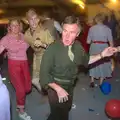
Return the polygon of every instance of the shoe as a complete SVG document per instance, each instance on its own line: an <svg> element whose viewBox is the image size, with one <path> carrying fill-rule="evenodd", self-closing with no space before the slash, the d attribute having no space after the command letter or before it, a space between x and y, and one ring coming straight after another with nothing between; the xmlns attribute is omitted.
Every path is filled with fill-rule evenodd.
<svg viewBox="0 0 120 120"><path fill-rule="evenodd" d="M32 86L36 89L37 89L38 92L41 93L41 88L39 86L32 83Z"/></svg>
<svg viewBox="0 0 120 120"><path fill-rule="evenodd" d="M24 113L20 114L22 113L19 113L19 117L23 120L32 120L32 119L25 111Z"/></svg>
<svg viewBox="0 0 120 120"><path fill-rule="evenodd" d="M90 88L94 88L95 86L94 82L91 82L90 84Z"/></svg>

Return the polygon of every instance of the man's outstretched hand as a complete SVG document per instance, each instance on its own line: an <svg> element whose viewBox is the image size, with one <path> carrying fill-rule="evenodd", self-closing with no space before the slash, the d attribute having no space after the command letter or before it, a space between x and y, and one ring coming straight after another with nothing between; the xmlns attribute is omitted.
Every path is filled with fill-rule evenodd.
<svg viewBox="0 0 120 120"><path fill-rule="evenodd" d="M109 48L105 48L102 52L101 55L104 57L108 57L113 55L114 53L118 52L118 49L114 47L107 47Z"/></svg>

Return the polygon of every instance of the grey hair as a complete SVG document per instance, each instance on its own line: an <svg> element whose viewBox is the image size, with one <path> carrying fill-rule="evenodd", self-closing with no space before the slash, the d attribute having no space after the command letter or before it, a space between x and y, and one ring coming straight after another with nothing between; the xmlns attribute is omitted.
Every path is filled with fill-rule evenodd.
<svg viewBox="0 0 120 120"><path fill-rule="evenodd" d="M67 16L64 20L62 24L62 26L65 24L77 24L79 28L80 32L81 32L82 29L79 18L72 15L73 16Z"/></svg>

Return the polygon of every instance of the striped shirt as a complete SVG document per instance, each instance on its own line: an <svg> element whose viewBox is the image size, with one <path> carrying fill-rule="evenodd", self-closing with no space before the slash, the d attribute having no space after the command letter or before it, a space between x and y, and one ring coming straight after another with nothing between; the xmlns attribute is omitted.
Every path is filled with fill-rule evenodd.
<svg viewBox="0 0 120 120"><path fill-rule="evenodd" d="M17 60L27 60L27 56L26 52L29 46L24 40L24 35L22 34L20 34L20 39L18 40L16 40L15 36L11 35L12 34L7 34L7 35L3 37L0 41L0 53L2 53L6 48L7 52L8 59Z"/></svg>

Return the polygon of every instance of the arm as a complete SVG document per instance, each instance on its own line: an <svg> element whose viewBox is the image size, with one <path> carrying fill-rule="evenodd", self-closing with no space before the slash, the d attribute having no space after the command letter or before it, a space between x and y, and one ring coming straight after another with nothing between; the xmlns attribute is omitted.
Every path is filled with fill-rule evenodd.
<svg viewBox="0 0 120 120"><path fill-rule="evenodd" d="M54 64L53 62L54 60L54 51L53 51L51 46L47 48L42 58L40 69L40 76L41 82L41 86L46 89L48 88L50 83L54 83L54 80L51 74L50 73L52 68Z"/></svg>
<svg viewBox="0 0 120 120"><path fill-rule="evenodd" d="M49 45L54 42L54 38L51 36L50 32L46 29L44 33L44 38L45 42L44 43L48 45Z"/></svg>
<svg viewBox="0 0 120 120"><path fill-rule="evenodd" d="M42 43L39 37L35 40L33 38L29 37L29 32L27 30L24 35L24 38L27 43L35 50L34 46L35 47L40 47L40 46L44 48L46 48L46 45ZM28 28L28 30L29 30L29 29ZM29 46L28 47L29 49Z"/></svg>
<svg viewBox="0 0 120 120"><path fill-rule="evenodd" d="M113 41L109 41L109 44L112 48L114 46Z"/></svg>
<svg viewBox="0 0 120 120"><path fill-rule="evenodd" d="M33 48L34 48L34 43L33 39L30 38L28 32L26 31L24 35L24 39L26 42L27 43Z"/></svg>
<svg viewBox="0 0 120 120"><path fill-rule="evenodd" d="M105 57L109 57L113 55L114 53L118 52L119 48L109 47L107 48L105 48L101 53L96 55L90 56L89 63L90 64L91 64L99 60L104 58Z"/></svg>
<svg viewBox="0 0 120 120"><path fill-rule="evenodd" d="M47 85L57 92L60 91L62 91L60 90L64 88L62 88L57 84L53 82L54 83L50 83Z"/></svg>
<svg viewBox="0 0 120 120"><path fill-rule="evenodd" d="M40 36L41 34L41 38L39 38L39 35L34 42L34 46L36 47L40 47L47 48L50 44L54 42L54 39L53 38L47 29L43 30L42 29ZM44 29L44 28L43 27L43 29Z"/></svg>
<svg viewBox="0 0 120 120"><path fill-rule="evenodd" d="M0 46L0 55L5 49L5 47L1 45Z"/></svg>
<svg viewBox="0 0 120 120"><path fill-rule="evenodd" d="M54 40L53 37L50 35L49 31L47 29L46 30L44 30L41 32L41 38L38 37L38 38L36 38L36 40L35 39L34 46L36 46L36 47L43 47L43 48L47 48L51 43L54 42ZM44 28L43 28L44 29Z"/></svg>
<svg viewBox="0 0 120 120"><path fill-rule="evenodd" d="M120 52L120 46L117 47L117 52Z"/></svg>
<svg viewBox="0 0 120 120"><path fill-rule="evenodd" d="M90 56L89 61L88 65L89 64L91 64L101 59L102 57L102 55L101 54L97 54L97 55Z"/></svg>
<svg viewBox="0 0 120 120"><path fill-rule="evenodd" d="M37 47L47 48L47 44L43 43L40 39L41 38L37 38L34 42L34 46Z"/></svg>
<svg viewBox="0 0 120 120"><path fill-rule="evenodd" d="M41 86L46 89L50 88L49 87L56 91L57 94L59 99L59 102L64 102L68 100L68 93L61 87L57 84L56 84L52 75L51 76L51 72L54 66L54 52L55 52L53 48L55 46L50 45L45 52L42 59L40 68L40 72Z"/></svg>
<svg viewBox="0 0 120 120"><path fill-rule="evenodd" d="M111 30L108 28L107 35L108 38L107 38L110 46L113 47L114 46L113 42L113 38Z"/></svg>
<svg viewBox="0 0 120 120"><path fill-rule="evenodd" d="M31 46L26 42L25 37L26 36L22 33L20 33L20 38L21 36L20 40L21 39L26 43L27 49Z"/></svg>
<svg viewBox="0 0 120 120"><path fill-rule="evenodd" d="M109 27L107 32L108 38L109 46L113 47L114 46L112 33L110 28ZM112 70L113 71L115 67L115 62L113 57L111 60L112 64L111 68Z"/></svg>
<svg viewBox="0 0 120 120"><path fill-rule="evenodd" d="M90 28L88 32L87 40L87 44L90 44L92 40L92 29Z"/></svg>
<svg viewBox="0 0 120 120"><path fill-rule="evenodd" d="M0 41L0 55L6 48L7 42L7 38L5 37L3 37Z"/></svg>
<svg viewBox="0 0 120 120"><path fill-rule="evenodd" d="M41 84L43 88L48 89L46 88L50 87L56 91L59 89L57 88L62 88L54 82L54 79L52 75L50 74L54 66L54 52L55 52L53 48L55 46L51 45L46 49L46 50L42 58L40 69L40 74Z"/></svg>

